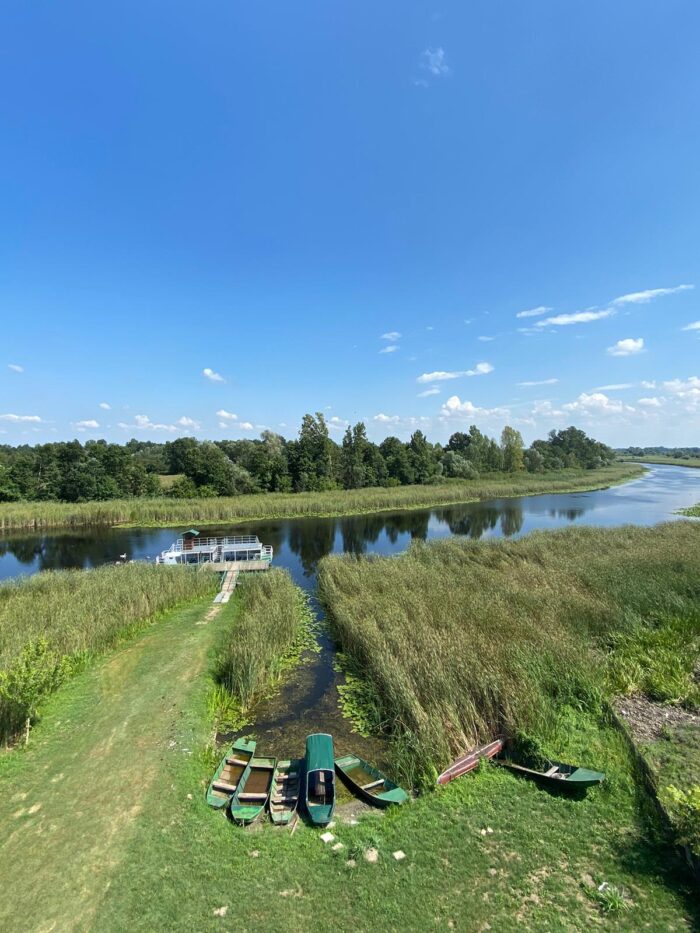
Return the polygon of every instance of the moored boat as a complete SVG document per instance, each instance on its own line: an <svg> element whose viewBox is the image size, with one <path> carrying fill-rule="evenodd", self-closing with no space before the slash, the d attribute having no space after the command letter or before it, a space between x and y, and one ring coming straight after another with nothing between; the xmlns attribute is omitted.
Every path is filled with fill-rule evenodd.
<svg viewBox="0 0 700 933"><path fill-rule="evenodd" d="M254 757L241 778L236 791L231 798L230 809L230 814L233 821L242 825L250 824L257 819L264 809L269 799L277 759Z"/></svg>
<svg viewBox="0 0 700 933"><path fill-rule="evenodd" d="M335 774L333 740L329 734L314 734L307 737L306 744L304 783L304 799L308 815L312 823L319 825L325 825L331 820L335 805Z"/></svg>
<svg viewBox="0 0 700 933"><path fill-rule="evenodd" d="M488 744L474 749L457 759L437 777L437 785L444 785L476 768L482 758L486 758L491 759L500 753L503 749L504 743L500 737Z"/></svg>
<svg viewBox="0 0 700 933"><path fill-rule="evenodd" d="M605 777L605 773L550 760L548 767L545 771L539 771L522 766L508 760L495 762L501 766L543 784L573 791L582 790L601 784Z"/></svg>
<svg viewBox="0 0 700 933"><path fill-rule="evenodd" d="M303 760L299 759L279 760L275 768L269 804L269 811L272 822L277 825L285 825L290 822L297 810L301 784L303 767Z"/></svg>
<svg viewBox="0 0 700 933"><path fill-rule="evenodd" d="M220 809L225 807L235 792L241 779L255 752L256 745L255 741L247 741L239 738L228 750L221 760L209 785L206 797L208 804L216 809Z"/></svg>
<svg viewBox="0 0 700 933"><path fill-rule="evenodd" d="M408 794L400 787L363 759L351 754L335 759L335 766L338 773L350 789L358 796L370 804L384 809L394 804L402 804L408 800Z"/></svg>

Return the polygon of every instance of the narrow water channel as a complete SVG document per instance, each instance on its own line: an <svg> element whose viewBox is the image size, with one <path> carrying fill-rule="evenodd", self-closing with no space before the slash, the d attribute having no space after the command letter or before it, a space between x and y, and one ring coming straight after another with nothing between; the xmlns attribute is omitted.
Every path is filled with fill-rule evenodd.
<svg viewBox="0 0 700 933"><path fill-rule="evenodd" d="M325 555L336 553L392 555L405 550L414 539L426 540L458 535L476 539L518 537L535 530L550 530L578 524L613 526L624 524L650 525L677 518L677 510L700 502L700 469L654 465L642 478L608 490L507 499L422 510L334 518L269 521L199 530L215 535L256 533L264 543L274 546L274 565L288 569L296 583L315 595L317 565ZM320 653L311 652L275 698L259 704L254 732L266 753L283 756L302 754L304 737L311 731L332 732L339 755L363 748L366 757L384 765L382 742L358 738L339 711L337 687L341 677L334 669L335 648L325 629L319 636ZM174 529L90 529L42 534L6 534L0 538L0 580L50 569L91 567L115 561L124 553L128 559L152 559L176 537Z"/></svg>

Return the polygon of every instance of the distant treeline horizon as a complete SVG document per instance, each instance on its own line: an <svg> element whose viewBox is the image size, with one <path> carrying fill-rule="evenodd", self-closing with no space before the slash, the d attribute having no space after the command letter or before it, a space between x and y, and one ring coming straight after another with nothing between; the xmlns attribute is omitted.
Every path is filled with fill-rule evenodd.
<svg viewBox="0 0 700 933"><path fill-rule="evenodd" d="M644 447L634 446L623 448L616 448L616 453L625 456L664 456L677 459L688 458L700 458L700 447L681 447L647 446Z"/></svg>
<svg viewBox="0 0 700 933"><path fill-rule="evenodd" d="M416 430L407 443L390 436L377 445L368 439L363 421L348 427L340 444L332 440L323 413L304 415L297 439L288 440L272 431L263 431L259 439L200 441L193 437L183 437L161 443L133 439L122 445L101 440L55 442L37 445L0 445L0 502L33 501L87 502L120 498L167 496L177 498L228 496L268 492L301 492L438 483L448 479L476 479L482 474L556 471L569 468L596 469L614 461L616 452L574 427L550 432L545 440L536 440L526 449L520 432L506 425L498 441L482 433L474 424L465 432L454 432L446 445L429 442L421 430Z"/></svg>

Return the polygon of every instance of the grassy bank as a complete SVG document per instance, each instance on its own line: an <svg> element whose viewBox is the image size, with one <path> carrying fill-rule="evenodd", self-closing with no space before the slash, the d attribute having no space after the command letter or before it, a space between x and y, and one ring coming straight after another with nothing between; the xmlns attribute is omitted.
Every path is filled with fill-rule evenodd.
<svg viewBox="0 0 700 933"><path fill-rule="evenodd" d="M279 569L273 569L261 574L249 575L236 590L234 599L227 604L218 617L217 624L222 633L214 664L214 677L219 689L214 692L213 703L219 726L242 727L252 706L277 685L286 672L297 662L303 649L311 639L312 617L306 594L295 585L287 572Z"/></svg>
<svg viewBox="0 0 700 933"><path fill-rule="evenodd" d="M376 716L390 732L397 762L407 780L428 784L454 754L499 731L533 737L555 758L561 734L561 710L572 707L600 715L605 693L645 691L652 683L658 695L695 699L693 672L700 615L700 526L679 522L648 529L629 527L611 530L584 528L531 535L521 541L481 543L453 540L414 544L407 553L396 558L327 557L319 567L319 588L339 643L374 693Z"/></svg>
<svg viewBox="0 0 700 933"><path fill-rule="evenodd" d="M696 468L700 468L700 458L679 458L649 455L651 456L632 457L628 456L621 457L622 462L633 463L669 465Z"/></svg>
<svg viewBox="0 0 700 933"><path fill-rule="evenodd" d="M336 853L320 841L318 832L301 823L294 833L269 826L240 830L205 805L205 788L212 771L204 751L210 739L208 658L220 638L219 619L202 626L202 611L181 610L82 673L50 698L29 748L0 760L0 823L6 830L0 852L0 876L10 896L0 899L0 928L9 930L190 931L297 929L356 931L455 929L512 931L526 929L682 930L697 927L700 913L673 853L660 841L654 817L637 784L627 748L618 733L578 712L562 722L559 750L566 759L603 761L609 778L603 788L579 802L555 796L492 766L384 816L362 817L356 826L340 811L333 832L344 847ZM362 854L371 845L379 850L379 862L368 865ZM612 886L615 897L597 890L604 881ZM86 793L86 777L100 775ZM391 855L399 849L407 856L399 863ZM289 755L301 754L304 748L290 746Z"/></svg>
<svg viewBox="0 0 700 933"><path fill-rule="evenodd" d="M621 483L641 475L643 468L635 463L616 463L596 471L567 470L543 474L492 475L471 481L452 480L439 485L370 488L357 490L291 494L271 493L235 497L178 500L166 498L119 500L71 504L50 502L7 503L0 505L0 530L28 530L96 525L172 526L230 524L271 519L334 516L430 507L503 497L598 489Z"/></svg>
<svg viewBox="0 0 700 933"><path fill-rule="evenodd" d="M175 568L131 564L86 571L48 572L0 586L0 740L7 741L26 725L45 696L79 669L92 657L110 647L157 615L184 601L211 594L215 585L213 576Z"/></svg>
<svg viewBox="0 0 700 933"><path fill-rule="evenodd" d="M680 514L683 514L690 517L700 517L700 503L686 509L680 510Z"/></svg>

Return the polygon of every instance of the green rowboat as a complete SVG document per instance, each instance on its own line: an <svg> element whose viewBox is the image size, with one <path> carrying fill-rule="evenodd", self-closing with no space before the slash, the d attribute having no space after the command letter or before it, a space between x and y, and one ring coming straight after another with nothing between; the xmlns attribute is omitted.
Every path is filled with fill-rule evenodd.
<svg viewBox="0 0 700 933"><path fill-rule="evenodd" d="M246 825L254 822L263 811L269 799L277 759L271 758L256 758L251 759L250 763L240 780L236 791L231 799L230 808L230 815L235 824Z"/></svg>
<svg viewBox="0 0 700 933"><path fill-rule="evenodd" d="M228 750L220 762L208 788L206 798L209 805L214 808L221 809L225 807L235 792L240 781L255 751L256 745L255 741L246 741L239 738Z"/></svg>
<svg viewBox="0 0 700 933"><path fill-rule="evenodd" d="M499 761L497 759L496 763L514 772L534 780L539 783L571 791L582 790L598 785L606 778L604 773L559 762L550 761L547 770L542 772L527 768L507 760Z"/></svg>
<svg viewBox="0 0 700 933"><path fill-rule="evenodd" d="M270 816L274 825L285 825L290 822L297 810L304 763L302 759L278 760L274 775L269 805Z"/></svg>
<svg viewBox="0 0 700 933"><path fill-rule="evenodd" d="M338 773L351 790L358 796L370 804L385 809L393 804L401 804L409 800L408 795L403 789L387 778L376 768L357 756L353 755L347 755L335 760L335 766Z"/></svg>
<svg viewBox="0 0 700 933"><path fill-rule="evenodd" d="M332 737L327 734L314 734L307 737L304 782L304 797L308 816L314 825L325 825L331 820L335 805L335 779L334 754Z"/></svg>

